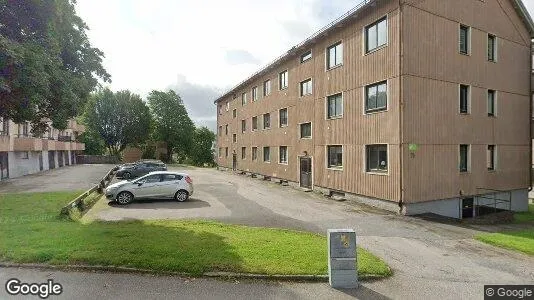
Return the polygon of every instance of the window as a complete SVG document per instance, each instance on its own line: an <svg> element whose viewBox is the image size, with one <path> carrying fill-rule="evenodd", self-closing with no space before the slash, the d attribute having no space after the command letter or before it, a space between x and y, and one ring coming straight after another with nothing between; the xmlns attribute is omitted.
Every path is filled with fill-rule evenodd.
<svg viewBox="0 0 534 300"><path fill-rule="evenodd" d="M488 90L487 98L488 102L488 116L495 116L495 105L496 91L492 90Z"/></svg>
<svg viewBox="0 0 534 300"><path fill-rule="evenodd" d="M279 89L282 90L286 89L288 86L288 72L287 70L282 72L279 75Z"/></svg>
<svg viewBox="0 0 534 300"><path fill-rule="evenodd" d="M139 180L138 182L150 183L156 183L161 181L161 177L158 173L158 175L152 175L145 177L144 178Z"/></svg>
<svg viewBox="0 0 534 300"><path fill-rule="evenodd" d="M300 124L300 138L303 139L311 138L312 137L311 126L311 122L307 123Z"/></svg>
<svg viewBox="0 0 534 300"><path fill-rule="evenodd" d="M252 88L252 100L253 102L257 100L258 100L258 87L256 86Z"/></svg>
<svg viewBox="0 0 534 300"><path fill-rule="evenodd" d="M495 62L496 60L496 53L497 47L496 38L494 35L488 34L488 50L487 48L488 54L487 52L488 58L487 56L488 61Z"/></svg>
<svg viewBox="0 0 534 300"><path fill-rule="evenodd" d="M235 108L233 111L233 118L236 118L237 116L237 111Z"/></svg>
<svg viewBox="0 0 534 300"><path fill-rule="evenodd" d="M288 147L286 146L280 146L279 149L279 163L282 164L287 164L288 162Z"/></svg>
<svg viewBox="0 0 534 300"><path fill-rule="evenodd" d="M303 96L312 94L312 79L308 79L306 80L301 82L300 85L300 96Z"/></svg>
<svg viewBox="0 0 534 300"><path fill-rule="evenodd" d="M170 174L163 174L161 180L161 181L165 182L166 181L173 181L180 180L184 177L180 175Z"/></svg>
<svg viewBox="0 0 534 300"><path fill-rule="evenodd" d="M255 117L252 117L252 131L254 131L258 129L258 120L257 116L253 116Z"/></svg>
<svg viewBox="0 0 534 300"><path fill-rule="evenodd" d="M331 69L335 67L339 66L343 64L343 46L341 42L339 42L327 48L327 69Z"/></svg>
<svg viewBox="0 0 534 300"><path fill-rule="evenodd" d="M300 60L301 63L303 63L311 59L312 57L312 51L310 50L301 55Z"/></svg>
<svg viewBox="0 0 534 300"><path fill-rule="evenodd" d="M469 99L470 87L467 85L460 85L460 113L463 114L468 114L469 112Z"/></svg>
<svg viewBox="0 0 534 300"><path fill-rule="evenodd" d="M228 147L226 147L225 150L225 156L228 157Z"/></svg>
<svg viewBox="0 0 534 300"><path fill-rule="evenodd" d="M9 135L9 120L5 118L0 118L0 135Z"/></svg>
<svg viewBox="0 0 534 300"><path fill-rule="evenodd" d="M228 113L230 106L230 102L227 102L226 105L226 110Z"/></svg>
<svg viewBox="0 0 534 300"><path fill-rule="evenodd" d="M370 25L365 28L365 36L366 54L386 44L388 39L387 24L387 18L384 18Z"/></svg>
<svg viewBox="0 0 534 300"><path fill-rule="evenodd" d="M495 170L496 158L496 156L495 145L488 145L487 150L487 168L490 172L491 171Z"/></svg>
<svg viewBox="0 0 534 300"><path fill-rule="evenodd" d="M388 160L387 145L366 145L366 172L388 172Z"/></svg>
<svg viewBox="0 0 534 300"><path fill-rule="evenodd" d="M252 160L255 161L257 160L257 147L252 147Z"/></svg>
<svg viewBox="0 0 534 300"><path fill-rule="evenodd" d="M222 147L219 147L218 152L218 157L221 158L222 156Z"/></svg>
<svg viewBox="0 0 534 300"><path fill-rule="evenodd" d="M459 36L459 52L462 54L468 55L470 50L470 29L469 27L464 25L460 25Z"/></svg>
<svg viewBox="0 0 534 300"><path fill-rule="evenodd" d="M222 115L222 105L219 105L218 107L219 115Z"/></svg>
<svg viewBox="0 0 534 300"><path fill-rule="evenodd" d="M327 118L330 119L341 117L343 114L343 109L342 102L343 102L341 93L333 95L327 97Z"/></svg>
<svg viewBox="0 0 534 300"><path fill-rule="evenodd" d="M241 156L242 160L245 160L246 158L246 147L242 147L241 150Z"/></svg>
<svg viewBox="0 0 534 300"><path fill-rule="evenodd" d="M225 125L225 135L228 135L228 125Z"/></svg>
<svg viewBox="0 0 534 300"><path fill-rule="evenodd" d="M263 129L269 129L270 127L270 113L267 113L263 115Z"/></svg>
<svg viewBox="0 0 534 300"><path fill-rule="evenodd" d="M270 147L264 147L263 150L263 158L264 162L270 162Z"/></svg>
<svg viewBox="0 0 534 300"><path fill-rule="evenodd" d="M222 136L222 126L219 126L219 136ZM50 132L49 130L49 138L50 136L51 130Z"/></svg>
<svg viewBox="0 0 534 300"><path fill-rule="evenodd" d="M233 143L237 143L237 134L233 134L232 137Z"/></svg>
<svg viewBox="0 0 534 300"><path fill-rule="evenodd" d="M242 106L246 105L247 103L247 93L242 93Z"/></svg>
<svg viewBox="0 0 534 300"><path fill-rule="evenodd" d="M279 110L279 127L286 127L288 124L288 109L286 108Z"/></svg>
<svg viewBox="0 0 534 300"><path fill-rule="evenodd" d="M246 120L242 120L241 123L241 128L242 126L241 130L242 128L242 133L245 133L246 129Z"/></svg>
<svg viewBox="0 0 534 300"><path fill-rule="evenodd" d="M388 109L387 108L387 82L385 81L383 82L367 86L365 92L366 93L365 98L365 111L366 113L384 110Z"/></svg>
<svg viewBox="0 0 534 300"><path fill-rule="evenodd" d="M327 149L328 161L327 159L328 164L328 168L342 168L343 166L342 162L343 150L342 146L338 145L336 146L328 146Z"/></svg>
<svg viewBox="0 0 534 300"><path fill-rule="evenodd" d="M264 97L270 95L271 91L271 82L270 80L266 80L263 84L263 95Z"/></svg>
<svg viewBox="0 0 534 300"><path fill-rule="evenodd" d="M459 168L460 172L466 172L468 171L469 159L469 145L460 145L459 154L459 161L460 159Z"/></svg>

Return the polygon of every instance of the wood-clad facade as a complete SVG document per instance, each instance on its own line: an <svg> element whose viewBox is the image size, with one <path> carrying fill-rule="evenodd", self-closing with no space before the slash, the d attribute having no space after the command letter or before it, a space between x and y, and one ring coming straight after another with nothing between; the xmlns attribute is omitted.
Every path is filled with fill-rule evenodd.
<svg viewBox="0 0 534 300"><path fill-rule="evenodd" d="M412 0L375 0L368 3L317 36L293 49L281 59L227 93L216 101L218 118L217 146L219 166L295 182L301 182L300 157L312 158L312 186L397 203L407 204L477 194L480 187L498 190L516 190L529 188L530 152L530 39L532 32L527 24L528 16L521 16L514 5L517 1L491 0L416 1ZM367 94L376 83L386 84L386 109L366 111ZM387 30L387 42L373 51L367 51L371 37L366 28L385 20ZM342 114L328 119L328 96L342 94ZM469 55L459 54L459 29L462 24L469 27ZM342 146L342 167L329 167L328 146ZM469 113L461 114L459 110L459 85L469 85ZM459 147L462 143L469 146L469 172L459 172ZM329 70L330 46L342 44L342 64ZM376 171L371 167L374 155L368 151L377 145L387 148L387 159L380 155L381 170ZM495 170L487 171L487 145L495 145L497 161ZM494 63L487 60L488 34L496 38L497 54ZM487 90L496 91L496 114L488 117ZM302 96L301 83L311 79L313 93ZM311 137L301 138L301 125L311 122ZM280 89L280 74L288 70L288 87ZM287 109L287 125L280 123L281 109ZM270 95L264 96L264 83L270 80ZM270 161L264 161L264 147L270 147ZM270 115L270 128L264 128L264 114ZM302 63L303 57L311 51L311 58ZM253 160L253 148L257 149L257 158ZM256 117L257 129L252 128Z"/></svg>

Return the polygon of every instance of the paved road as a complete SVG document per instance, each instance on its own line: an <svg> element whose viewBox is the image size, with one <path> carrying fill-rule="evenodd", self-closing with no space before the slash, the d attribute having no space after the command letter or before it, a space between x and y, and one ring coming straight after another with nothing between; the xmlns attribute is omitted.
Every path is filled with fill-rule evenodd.
<svg viewBox="0 0 534 300"><path fill-rule="evenodd" d="M6 180L0 182L0 193L40 192L79 190L85 190L90 188L95 184L99 182L104 175L111 169L112 165L73 165L59 168L21 177Z"/></svg>
<svg viewBox="0 0 534 300"><path fill-rule="evenodd" d="M181 299L281 299L388 299L383 296L375 293L364 285L356 290L337 290L329 288L328 283L295 283L264 281L224 281L212 279L192 279L169 276L159 276L128 274L44 271L27 269L5 268L0 270L0 299L18 299L31 298L22 296L15 297L7 294L4 285L12 277L28 283L42 283L52 279L63 286L63 294L49 298L52 299ZM38 299L36 296L30 299Z"/></svg>

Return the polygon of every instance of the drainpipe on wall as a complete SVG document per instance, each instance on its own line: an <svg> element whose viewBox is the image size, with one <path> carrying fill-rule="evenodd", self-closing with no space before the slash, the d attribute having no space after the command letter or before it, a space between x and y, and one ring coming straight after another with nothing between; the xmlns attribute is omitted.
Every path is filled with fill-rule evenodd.
<svg viewBox="0 0 534 300"><path fill-rule="evenodd" d="M534 44L531 39L530 52L530 57L529 61L530 63L529 82L529 91L530 89L529 98L529 110L530 114L529 116L530 120L529 125L529 131L530 135L529 140L529 154L531 165L531 167L529 167L529 191L533 191L532 180L532 164L533 156L532 145L533 147L532 140L533 136L532 135L533 109L533 105L532 101L533 101L532 78L534 76L533 71L533 50Z"/></svg>
<svg viewBox="0 0 534 300"><path fill-rule="evenodd" d="M403 46L402 31L403 31L402 22L402 0L399 0L399 149L400 177L399 181L400 189L399 214L403 214L404 204L403 199L404 199L403 176L403 127L403 106L402 89L403 85L402 70Z"/></svg>

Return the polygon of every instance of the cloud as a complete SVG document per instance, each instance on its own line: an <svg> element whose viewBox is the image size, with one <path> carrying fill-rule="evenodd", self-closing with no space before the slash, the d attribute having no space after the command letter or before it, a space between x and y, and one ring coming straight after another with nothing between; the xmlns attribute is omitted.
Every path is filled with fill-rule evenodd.
<svg viewBox="0 0 534 300"><path fill-rule="evenodd" d="M206 126L213 131L216 131L216 105L212 102L222 93L222 89L211 86L195 84L188 81L184 75L178 75L175 83L171 84L168 88L178 93L183 101L192 120L199 126Z"/></svg>
<svg viewBox="0 0 534 300"><path fill-rule="evenodd" d="M245 50L236 49L234 50L227 50L225 55L225 59L228 64L230 65L251 64L258 64L261 62L258 58L254 57L251 53Z"/></svg>
<svg viewBox="0 0 534 300"><path fill-rule="evenodd" d="M282 23L282 25L286 32L289 36L290 39L296 39L294 40L302 39L307 36L311 35L312 31L312 29L309 23L302 21L293 20L289 20Z"/></svg>

